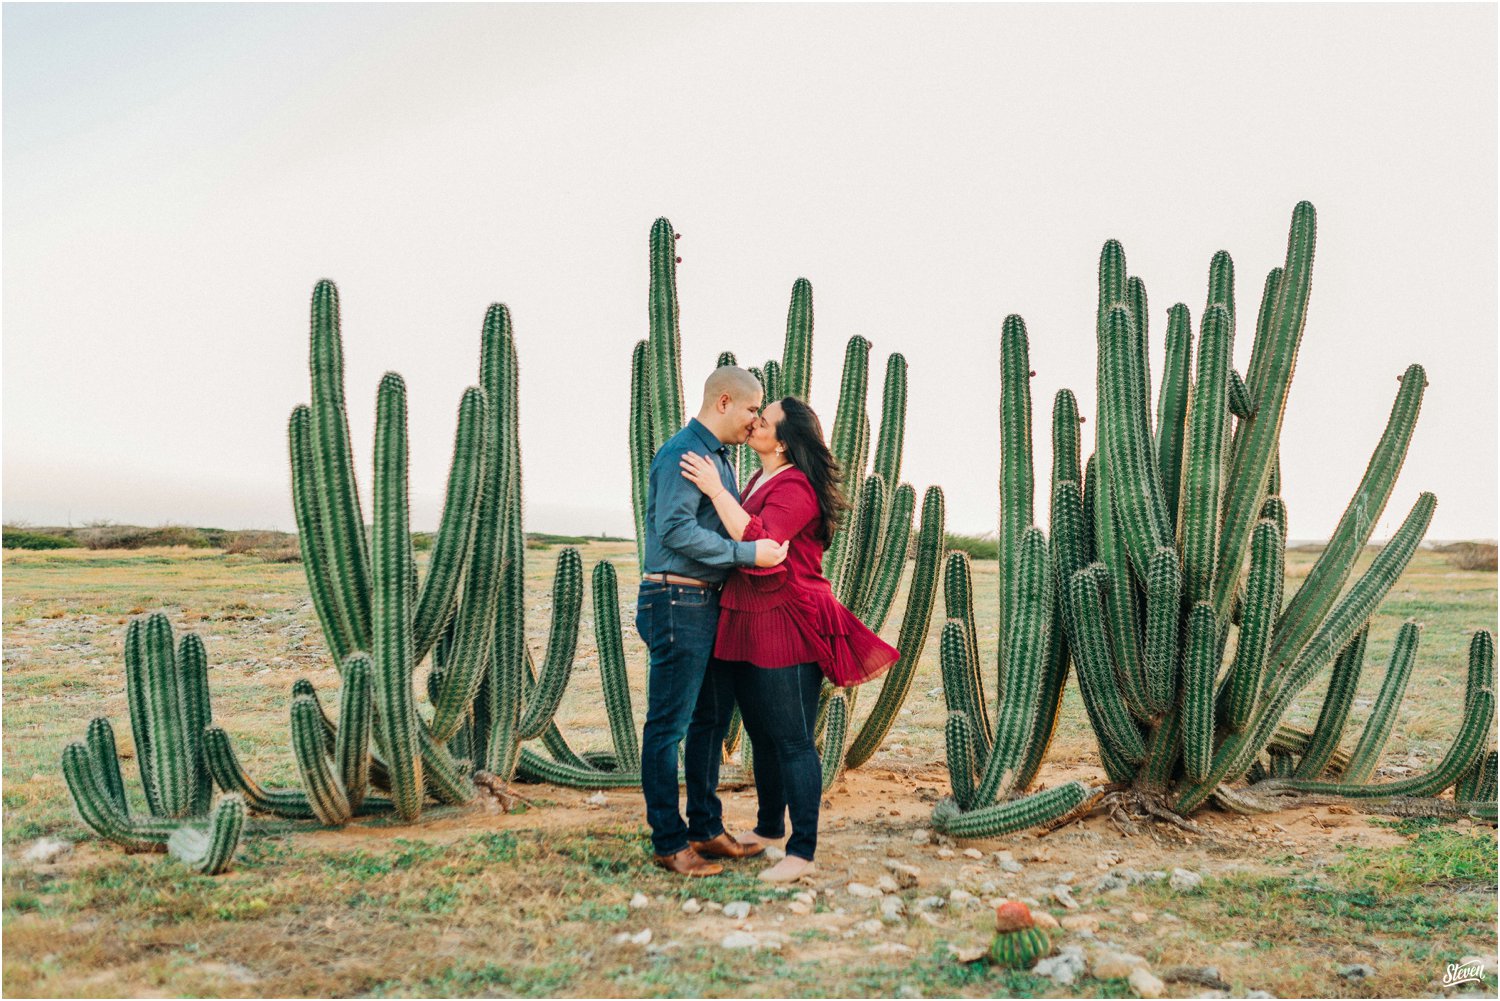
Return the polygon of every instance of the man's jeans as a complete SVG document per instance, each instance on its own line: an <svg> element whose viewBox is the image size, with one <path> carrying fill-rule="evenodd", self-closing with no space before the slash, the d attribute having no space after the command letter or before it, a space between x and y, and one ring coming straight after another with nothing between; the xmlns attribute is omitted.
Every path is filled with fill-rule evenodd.
<svg viewBox="0 0 1500 1001"><path fill-rule="evenodd" d="M641 781L655 854L672 855L688 846L688 841L709 841L724 831L721 807L716 791L722 748L734 707L732 676L727 668L712 659L719 614L719 592L707 588L645 581L639 592L636 626L649 651L648 706L642 741ZM678 808L678 748L686 740L683 751L688 820L685 824Z"/></svg>

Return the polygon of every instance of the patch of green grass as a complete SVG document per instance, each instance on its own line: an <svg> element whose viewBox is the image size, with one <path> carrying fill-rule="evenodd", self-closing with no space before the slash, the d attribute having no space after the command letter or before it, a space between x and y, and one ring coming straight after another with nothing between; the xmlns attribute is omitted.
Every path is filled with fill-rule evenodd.
<svg viewBox="0 0 1500 1001"><path fill-rule="evenodd" d="M3 549L43 550L73 548L78 544L59 536L29 531L13 529L8 527L3 529Z"/></svg>
<svg viewBox="0 0 1500 1001"><path fill-rule="evenodd" d="M1497 883L1497 865L1494 836L1490 833L1472 828L1462 829L1446 825L1419 828L1405 845L1378 849L1351 847L1343 849L1344 858L1329 869L1355 879L1375 884L1384 890L1409 890L1420 887L1470 887L1494 890Z"/></svg>
<svg viewBox="0 0 1500 1001"><path fill-rule="evenodd" d="M561 961L545 965L507 966L491 963L479 965L457 964L421 981L409 984L400 980L387 981L372 988L366 995L372 997L477 997L498 996L521 997L547 997L562 992L580 972L578 964L572 961Z"/></svg>

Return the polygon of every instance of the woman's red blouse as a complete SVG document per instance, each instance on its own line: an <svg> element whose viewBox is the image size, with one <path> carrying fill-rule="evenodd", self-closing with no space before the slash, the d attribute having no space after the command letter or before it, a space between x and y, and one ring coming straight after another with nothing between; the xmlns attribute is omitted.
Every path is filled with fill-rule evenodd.
<svg viewBox="0 0 1500 1001"><path fill-rule="evenodd" d="M821 517L814 489L801 469L789 467L776 474L762 489L749 493L762 474L758 471L746 485L743 507L751 517L741 537L747 542L764 538L790 542L786 561L773 568L741 568L732 573L723 588L715 654L722 660L745 661L768 669L815 661L834 684L847 687L877 678L898 660L899 652L876 635L834 597L830 583L821 575L824 547L816 535Z"/></svg>

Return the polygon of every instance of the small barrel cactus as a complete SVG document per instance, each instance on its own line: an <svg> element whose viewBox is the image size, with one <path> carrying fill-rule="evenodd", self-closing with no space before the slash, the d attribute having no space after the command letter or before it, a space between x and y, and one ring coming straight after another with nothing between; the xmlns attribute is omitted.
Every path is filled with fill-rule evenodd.
<svg viewBox="0 0 1500 1001"><path fill-rule="evenodd" d="M996 934L990 946L990 958L997 965L1012 969L1028 969L1051 952L1051 942L1047 932L1037 925L1027 905L1018 901L1005 901L996 908Z"/></svg>

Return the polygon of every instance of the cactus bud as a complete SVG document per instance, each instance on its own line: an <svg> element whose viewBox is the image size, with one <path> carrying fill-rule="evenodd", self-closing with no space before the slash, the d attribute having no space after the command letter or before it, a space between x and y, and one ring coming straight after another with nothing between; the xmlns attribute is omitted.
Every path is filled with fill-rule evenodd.
<svg viewBox="0 0 1500 1001"><path fill-rule="evenodd" d="M1006 900L996 907L996 931L1004 933L1033 927L1035 923L1034 919L1026 904L1013 900Z"/></svg>

